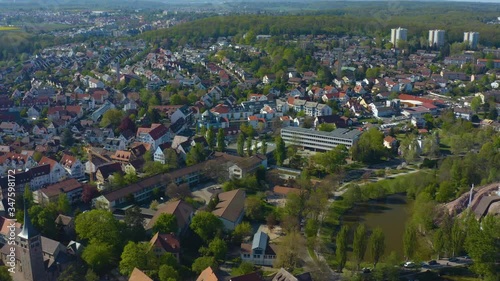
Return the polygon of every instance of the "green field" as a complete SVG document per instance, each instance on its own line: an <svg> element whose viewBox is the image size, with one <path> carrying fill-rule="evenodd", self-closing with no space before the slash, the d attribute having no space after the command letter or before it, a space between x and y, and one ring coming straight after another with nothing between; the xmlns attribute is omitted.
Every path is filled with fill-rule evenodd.
<svg viewBox="0 0 500 281"><path fill-rule="evenodd" d="M0 31L13 31L20 30L20 28L19 27L11 26L0 26Z"/></svg>

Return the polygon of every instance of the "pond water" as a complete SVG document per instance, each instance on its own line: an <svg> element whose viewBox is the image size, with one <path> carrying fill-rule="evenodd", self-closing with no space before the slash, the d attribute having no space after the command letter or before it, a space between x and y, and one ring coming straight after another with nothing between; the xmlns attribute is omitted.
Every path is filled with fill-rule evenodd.
<svg viewBox="0 0 500 281"><path fill-rule="evenodd" d="M389 255L394 250L399 257L403 257L403 235L406 222L410 218L413 201L408 199L404 194L394 194L378 200L373 200L357 205L346 213L343 217L343 223L349 226L352 234L357 225L361 223L365 224L369 232L378 227L382 229L385 235L385 255ZM366 258L370 259L372 257L367 249Z"/></svg>

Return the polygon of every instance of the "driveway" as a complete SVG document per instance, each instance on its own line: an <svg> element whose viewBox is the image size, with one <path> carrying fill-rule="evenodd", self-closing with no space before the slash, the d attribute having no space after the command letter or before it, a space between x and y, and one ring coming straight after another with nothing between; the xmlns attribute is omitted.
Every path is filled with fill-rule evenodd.
<svg viewBox="0 0 500 281"><path fill-rule="evenodd" d="M210 201L213 195L213 194L218 193L222 191L221 186L220 184L216 184L216 183L211 182L209 183L197 186L192 193L194 197L202 199L207 205L209 201Z"/></svg>

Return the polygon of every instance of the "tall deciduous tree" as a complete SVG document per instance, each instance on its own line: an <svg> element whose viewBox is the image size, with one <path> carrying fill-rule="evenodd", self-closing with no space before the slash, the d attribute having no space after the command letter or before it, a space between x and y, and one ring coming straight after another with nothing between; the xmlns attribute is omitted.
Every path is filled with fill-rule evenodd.
<svg viewBox="0 0 500 281"><path fill-rule="evenodd" d="M225 139L224 130L221 128L219 128L216 138L217 138L217 151L222 152L224 151L226 146Z"/></svg>
<svg viewBox="0 0 500 281"><path fill-rule="evenodd" d="M214 149L216 143L216 139L214 129L213 127L209 127L208 132L207 130L206 138L209 149L212 150Z"/></svg>
<svg viewBox="0 0 500 281"><path fill-rule="evenodd" d="M201 211L196 214L193 218L190 227L193 231L197 234L206 242L207 242L213 239L222 227L222 223L217 216L209 212Z"/></svg>
<svg viewBox="0 0 500 281"><path fill-rule="evenodd" d="M144 227L144 218L142 217L141 210L138 206L134 206L134 207L127 209L125 212L124 222L127 227L127 235L129 240L136 241L140 241L145 238L146 234Z"/></svg>
<svg viewBox="0 0 500 281"><path fill-rule="evenodd" d="M164 213L159 216L157 220L154 224L153 226L153 230L154 232L167 233L172 233L170 232L176 233L178 229L177 220L176 215Z"/></svg>
<svg viewBox="0 0 500 281"><path fill-rule="evenodd" d="M90 244L85 248L82 254L82 258L96 273L101 274L111 269L117 260L114 254L114 247L110 244L96 240L92 240Z"/></svg>
<svg viewBox="0 0 500 281"><path fill-rule="evenodd" d="M248 156L252 156L253 151L252 149L252 145L253 141L252 137L249 136L246 141L246 146L247 154Z"/></svg>
<svg viewBox="0 0 500 281"><path fill-rule="evenodd" d="M179 274L176 269L172 266L168 265L161 265L159 269L158 276L160 280L161 281L174 281L179 280Z"/></svg>
<svg viewBox="0 0 500 281"><path fill-rule="evenodd" d="M344 225L345 226L342 226L336 237L336 260L338 267L338 272L342 272L343 268L344 268L347 261L348 233L348 227Z"/></svg>
<svg viewBox="0 0 500 281"><path fill-rule="evenodd" d="M244 148L245 138L243 134L241 132L238 136L237 141L237 151L238 155L243 156L244 156Z"/></svg>
<svg viewBox="0 0 500 281"><path fill-rule="evenodd" d="M275 138L275 140L276 148L274 152L275 159L278 165L281 166L286 158L286 148L284 140L279 136Z"/></svg>
<svg viewBox="0 0 500 281"><path fill-rule="evenodd" d="M277 267L281 267L288 268L292 270L296 268L299 264L300 256L304 254L303 252L305 248L305 242L302 236L296 231L290 231L284 238L280 244L277 255L275 264Z"/></svg>
<svg viewBox="0 0 500 281"><path fill-rule="evenodd" d="M384 254L385 248L385 237L384 233L381 228L376 228L371 234L369 243L372 256L373 258L374 266L375 268L380 259Z"/></svg>
<svg viewBox="0 0 500 281"><path fill-rule="evenodd" d="M410 223L406 225L405 231L403 237L403 248L406 261L412 258L413 258L416 250L417 242L417 231L414 225Z"/></svg>
<svg viewBox="0 0 500 281"><path fill-rule="evenodd" d="M367 235L366 228L364 224L360 224L357 228L354 234L353 245L353 253L356 263L357 268L359 271L360 264L363 260L366 252L367 244Z"/></svg>
<svg viewBox="0 0 500 281"><path fill-rule="evenodd" d="M202 257L200 257L196 259L192 265L192 270L197 274L199 274L208 267L210 267L215 270L216 268L217 270L218 265L214 257L206 256Z"/></svg>
<svg viewBox="0 0 500 281"><path fill-rule="evenodd" d="M71 210L71 206L68 198L66 194L65 193L61 193L58 197L57 206L58 211L63 214L69 214Z"/></svg>
<svg viewBox="0 0 500 281"><path fill-rule="evenodd" d="M149 245L145 243L140 243L128 242L123 251L121 255L121 260L119 265L120 273L126 276L130 275L134 268L142 269L143 270L147 269L148 261L148 257Z"/></svg>
<svg viewBox="0 0 500 281"><path fill-rule="evenodd" d="M380 161L382 157L386 155L386 150L383 145L383 141L384 135L376 128L371 128L366 132L361 135L358 141L352 148L352 155L354 160L363 162L368 163L374 163Z"/></svg>
<svg viewBox="0 0 500 281"><path fill-rule="evenodd" d="M94 240L111 245L119 245L121 241L120 229L118 220L113 216L111 212L104 210L92 210L85 213L80 214L75 221L75 226L76 232L80 239L89 240Z"/></svg>

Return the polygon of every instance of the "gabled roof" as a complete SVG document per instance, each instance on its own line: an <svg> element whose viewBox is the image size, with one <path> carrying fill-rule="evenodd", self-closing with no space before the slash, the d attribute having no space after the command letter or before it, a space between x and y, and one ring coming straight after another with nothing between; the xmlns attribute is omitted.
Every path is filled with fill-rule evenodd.
<svg viewBox="0 0 500 281"><path fill-rule="evenodd" d="M44 155L38 163L40 165L49 164L50 166L50 170L51 170L58 164L56 160L50 158L45 156Z"/></svg>
<svg viewBox="0 0 500 281"><path fill-rule="evenodd" d="M66 180L65 180L48 186L39 190L40 192L44 193L48 198L52 197L57 196L61 193L67 193L74 190L83 188L83 185L75 179L71 178Z"/></svg>
<svg viewBox="0 0 500 281"><path fill-rule="evenodd" d="M153 280L140 270L138 268L134 268L131 274L131 275L128 280L131 281L153 281Z"/></svg>
<svg viewBox="0 0 500 281"><path fill-rule="evenodd" d="M156 212L153 217L149 222L146 227L146 229L151 229L154 225L161 214L172 214L176 216L177 222L179 229L182 229L189 223L190 217L194 212L194 208L187 203L181 200L175 200L177 201L172 201L159 205Z"/></svg>
<svg viewBox="0 0 500 281"><path fill-rule="evenodd" d="M116 172L122 172L121 166L120 163L108 163L110 164L105 164L97 168L96 172L99 171L101 172L102 176L106 179L111 175Z"/></svg>
<svg viewBox="0 0 500 281"><path fill-rule="evenodd" d="M265 250L268 242L269 236L265 233L259 230L259 231L255 233L252 242L252 250L257 249L261 249Z"/></svg>
<svg viewBox="0 0 500 281"><path fill-rule="evenodd" d="M64 166L64 167L68 167L68 168L72 167L75 162L79 160L75 157L71 155L64 153L62 158L61 159L60 164Z"/></svg>
<svg viewBox="0 0 500 281"><path fill-rule="evenodd" d="M196 280L197 281L219 281L219 280L213 271L211 267L208 267L204 270L203 270Z"/></svg>
<svg viewBox="0 0 500 281"><path fill-rule="evenodd" d="M167 252L172 253L179 253L180 251L180 243L178 238L173 233L165 234L160 234L158 231L152 238L149 243L151 248L152 247L157 247L162 249Z"/></svg>
<svg viewBox="0 0 500 281"><path fill-rule="evenodd" d="M238 189L218 194L219 202L215 209L212 213L219 217L223 218L231 222L235 222L243 211L244 207L245 196L245 192L241 189Z"/></svg>

